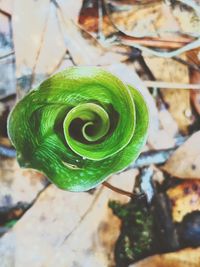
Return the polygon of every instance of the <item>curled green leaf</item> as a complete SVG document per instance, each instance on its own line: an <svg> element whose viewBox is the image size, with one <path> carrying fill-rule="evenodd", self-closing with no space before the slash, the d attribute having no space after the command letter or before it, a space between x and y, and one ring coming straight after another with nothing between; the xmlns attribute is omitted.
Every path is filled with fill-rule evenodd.
<svg viewBox="0 0 200 267"><path fill-rule="evenodd" d="M110 175L124 169L137 158L142 147L146 141L149 117L148 116L148 110L142 95L136 90L130 86L125 84L112 74L102 69L95 67L73 67L53 76L45 81L36 89L31 91L20 101L17 104L9 116L8 125L8 130L9 136L17 151L17 156L20 166L30 168L36 169L46 174L49 179L60 188L72 191L83 191L91 189L101 183Z"/></svg>

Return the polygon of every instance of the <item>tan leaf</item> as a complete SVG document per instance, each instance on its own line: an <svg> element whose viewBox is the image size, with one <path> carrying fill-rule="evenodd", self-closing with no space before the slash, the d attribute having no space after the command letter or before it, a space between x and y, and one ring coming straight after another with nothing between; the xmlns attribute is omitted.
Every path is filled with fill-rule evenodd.
<svg viewBox="0 0 200 267"><path fill-rule="evenodd" d="M145 259L135 264L128 266L131 267L199 267L200 265L200 248L192 249L193 248L189 248L176 252L159 255L156 255Z"/></svg>
<svg viewBox="0 0 200 267"><path fill-rule="evenodd" d="M163 98L168 107L168 109L175 121L177 122L179 130L183 133L187 133L188 131L188 127L192 124L193 120L192 112L191 108L190 99L190 91L188 90L180 89L176 90L170 89L162 89L161 92L162 92Z"/></svg>
<svg viewBox="0 0 200 267"><path fill-rule="evenodd" d="M34 73L37 74L46 74L48 75L52 73L61 61L66 51L66 48L63 41L57 21L56 14L56 7L49 0L39 1L29 0L31 1L21 0L16 0L14 5L13 16L13 28L15 51L16 59L17 77L21 77L21 76Z"/></svg>
<svg viewBox="0 0 200 267"><path fill-rule="evenodd" d="M170 58L161 58L153 56L150 56L144 55L144 59L146 63L151 70L155 77L158 81L182 83L187 83L189 82L189 78L188 67ZM183 60L187 58L183 55L181 58L182 58Z"/></svg>
<svg viewBox="0 0 200 267"><path fill-rule="evenodd" d="M69 1L58 1L59 5L57 9L57 14L60 27L62 32L66 47L67 47L72 57L74 62L78 65L105 65L110 64L114 62L119 62L124 60L128 57L126 54L114 52L111 47L107 47L107 48L102 45L94 38L88 33L81 28L77 23L78 19L78 15L80 11L81 5L76 4L72 10L72 3ZM127 51L127 48L123 49L123 50Z"/></svg>
<svg viewBox="0 0 200 267"><path fill-rule="evenodd" d="M176 177L193 179L194 178L200 178L200 131L198 131L189 138L182 146L177 149L166 163L163 168L166 171L170 174Z"/></svg>
<svg viewBox="0 0 200 267"><path fill-rule="evenodd" d="M180 90L182 89L175 90L171 90L166 88L161 90L162 95L164 100L167 105L172 116L178 125L178 127L183 133L187 132L188 127L193 121L190 100L190 94L189 90ZM145 56L144 59L148 66L151 70L155 77L159 81L181 83L189 83L189 75L187 66L184 65L172 59L168 59L155 57L151 57ZM182 59L185 59L185 56L183 54Z"/></svg>
<svg viewBox="0 0 200 267"><path fill-rule="evenodd" d="M1 267L9 266L32 267L71 267L77 266L86 267L93 266L98 267L113 266L113 247L119 234L120 222L112 213L108 206L109 199L113 199L126 202L130 199L115 193L104 187L97 190L93 194L85 193L72 193L60 190L51 184L39 197L36 203L25 214L14 227L12 231L3 236L0 240L0 249ZM114 175L111 180L118 180L119 184L122 188L127 188L132 189L137 171L131 170L127 172L119 175ZM11 261L15 265L8 265Z"/></svg>
<svg viewBox="0 0 200 267"><path fill-rule="evenodd" d="M167 190L167 194L171 202L172 206L172 212L173 220L176 222L181 222L184 216L194 211L200 210L200 199L199 195L200 185L200 180L195 179L195 180L190 179L192 180L186 180L182 183L178 185Z"/></svg>
<svg viewBox="0 0 200 267"><path fill-rule="evenodd" d="M0 158L0 208L4 208L8 209L14 207L19 203L30 204L36 197L39 192L43 189L45 184L45 180L44 175L42 175L37 172L30 170L20 168L16 160L17 159L6 159Z"/></svg>

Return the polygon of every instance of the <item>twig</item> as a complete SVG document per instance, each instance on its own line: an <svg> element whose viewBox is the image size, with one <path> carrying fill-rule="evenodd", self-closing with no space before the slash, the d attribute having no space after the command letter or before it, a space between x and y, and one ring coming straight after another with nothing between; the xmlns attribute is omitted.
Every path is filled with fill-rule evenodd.
<svg viewBox="0 0 200 267"><path fill-rule="evenodd" d="M0 145L0 156L8 157L10 158L14 158L16 157L16 153L15 149L7 147L3 145Z"/></svg>
<svg viewBox="0 0 200 267"><path fill-rule="evenodd" d="M186 45L193 41L195 39L193 38L182 38L182 37L177 40L167 40L160 38L151 38L145 37L139 38L128 36L119 36L117 40L118 40L118 42L129 46L133 46L138 45L151 47L167 49L175 49L180 48L184 45Z"/></svg>
<svg viewBox="0 0 200 267"><path fill-rule="evenodd" d="M156 81L144 81L144 82L146 86L151 88L152 87L160 88L171 89L189 89L200 90L200 84L193 84L177 83L166 82Z"/></svg>
<svg viewBox="0 0 200 267"><path fill-rule="evenodd" d="M161 51L157 51L146 47L139 44L132 42L134 43L129 43L122 41L121 44L131 46L139 49L149 54L160 57L169 58L173 57L188 51L200 47L200 38L199 38L194 41L184 46L173 51L165 52Z"/></svg>
<svg viewBox="0 0 200 267"><path fill-rule="evenodd" d="M140 55L137 59L137 60L145 72L148 76L150 80L155 81L156 81L156 79L154 75L149 67L146 63L142 55L140 53Z"/></svg>
<svg viewBox="0 0 200 267"><path fill-rule="evenodd" d="M0 56L0 60L2 60L14 54L14 51L11 52L6 54L2 56Z"/></svg>
<svg viewBox="0 0 200 267"><path fill-rule="evenodd" d="M194 70L200 72L200 66L197 65L186 61L181 58L177 57L172 57L172 59L174 59L176 61L189 67L189 68Z"/></svg>
<svg viewBox="0 0 200 267"><path fill-rule="evenodd" d="M123 195L125 195L131 198L133 198L134 194L130 192L124 190L116 187L107 182L103 182L102 184L106 187L112 190L113 191Z"/></svg>
<svg viewBox="0 0 200 267"><path fill-rule="evenodd" d="M0 8L0 13L1 13L9 18L11 18L11 14L8 12Z"/></svg>

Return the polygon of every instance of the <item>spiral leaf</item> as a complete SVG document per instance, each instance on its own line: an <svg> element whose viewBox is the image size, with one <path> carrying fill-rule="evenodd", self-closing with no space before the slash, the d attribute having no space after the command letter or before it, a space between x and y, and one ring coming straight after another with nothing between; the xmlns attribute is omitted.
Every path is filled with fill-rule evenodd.
<svg viewBox="0 0 200 267"><path fill-rule="evenodd" d="M20 166L30 168L36 169L46 174L49 179L60 188L72 191L80 191L89 190L105 180L108 176L125 168L133 161L137 158L142 147L146 141L148 124L149 119L148 114L148 110L143 98L139 92L133 88L125 84L112 74L106 71L96 67L73 67L57 74L43 82L37 89L30 91L15 107L9 116L8 125L8 130L9 136L17 151L17 156Z"/></svg>

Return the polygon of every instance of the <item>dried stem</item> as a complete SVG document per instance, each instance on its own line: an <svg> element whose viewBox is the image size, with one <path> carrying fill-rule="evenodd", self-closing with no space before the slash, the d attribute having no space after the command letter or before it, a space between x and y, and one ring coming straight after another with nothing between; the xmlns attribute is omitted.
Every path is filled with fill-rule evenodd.
<svg viewBox="0 0 200 267"><path fill-rule="evenodd" d="M127 196L131 198L133 198L134 194L130 192L123 190L114 186L107 182L103 182L102 184L106 187L110 189L115 192L119 193L119 194Z"/></svg>
<svg viewBox="0 0 200 267"><path fill-rule="evenodd" d="M167 49L175 49L180 48L184 45L188 44L194 40L194 38L187 38L179 37L179 39L171 40L167 40L160 38L149 38L147 37L139 38L128 36L123 36L119 37L119 42L124 44L132 46L133 43L136 44L144 46L151 47Z"/></svg>

